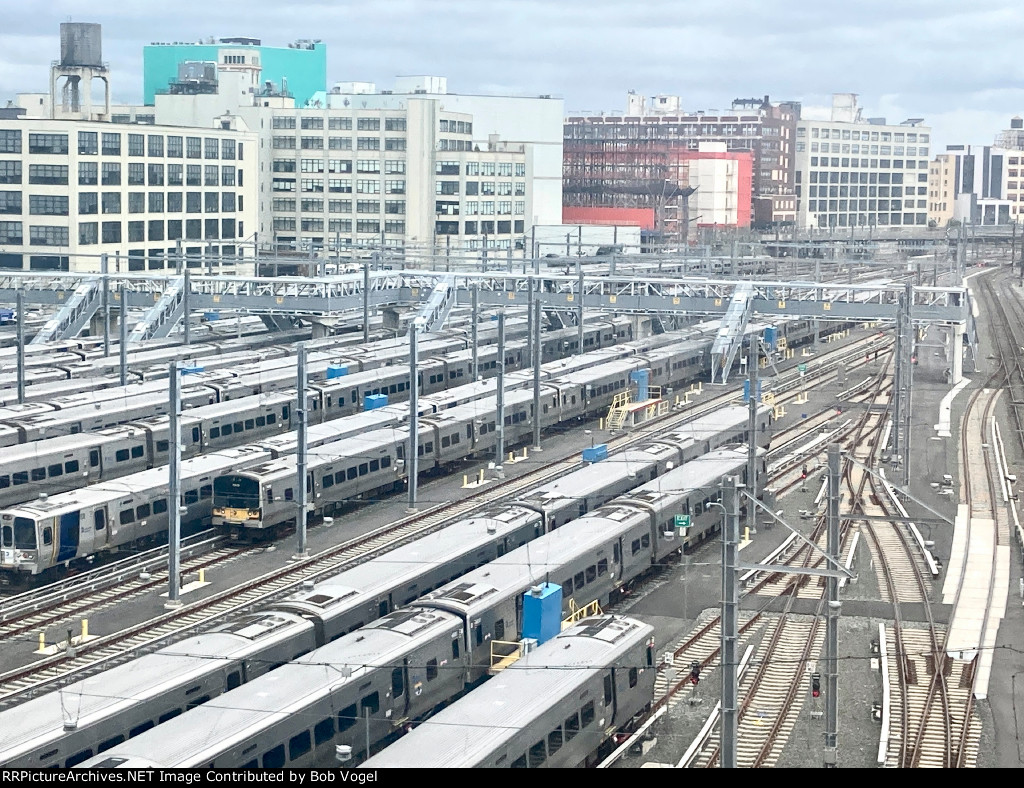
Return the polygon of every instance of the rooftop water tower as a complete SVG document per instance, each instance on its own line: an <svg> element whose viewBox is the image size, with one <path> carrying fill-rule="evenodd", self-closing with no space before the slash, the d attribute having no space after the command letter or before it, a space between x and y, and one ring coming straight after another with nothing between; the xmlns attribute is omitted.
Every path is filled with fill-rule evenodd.
<svg viewBox="0 0 1024 788"><path fill-rule="evenodd" d="M71 118L93 119L92 82L97 78L103 81L104 104L103 119L110 118L110 104L109 68L103 63L101 42L102 30L100 23L73 23L69 22L60 24L61 58L52 64L50 84L51 102L51 116L55 118ZM61 100L58 105L58 84L63 81L60 91Z"/></svg>

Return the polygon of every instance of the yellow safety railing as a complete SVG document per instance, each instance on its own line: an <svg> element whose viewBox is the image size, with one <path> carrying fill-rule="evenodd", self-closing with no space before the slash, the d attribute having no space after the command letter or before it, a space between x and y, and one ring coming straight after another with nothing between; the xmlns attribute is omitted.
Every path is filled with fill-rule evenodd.
<svg viewBox="0 0 1024 788"><path fill-rule="evenodd" d="M569 614L562 622L562 630L588 617L600 615L602 612L599 602L595 600L582 607L578 606L574 599L569 599Z"/></svg>
<svg viewBox="0 0 1024 788"><path fill-rule="evenodd" d="M492 673L501 671L521 658L522 654L522 645L518 642L494 640L490 641L491 651L491 665L490 669Z"/></svg>

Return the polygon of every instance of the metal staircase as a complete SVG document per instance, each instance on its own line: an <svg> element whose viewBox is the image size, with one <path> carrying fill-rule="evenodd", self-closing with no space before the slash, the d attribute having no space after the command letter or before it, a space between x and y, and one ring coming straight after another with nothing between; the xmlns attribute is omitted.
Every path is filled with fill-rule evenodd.
<svg viewBox="0 0 1024 788"><path fill-rule="evenodd" d="M414 323L421 332L433 332L441 329L456 301L455 279L451 276L446 276L438 280L427 300L421 308ZM409 328L412 330L412 323Z"/></svg>
<svg viewBox="0 0 1024 788"><path fill-rule="evenodd" d="M32 339L29 344L36 345L58 339L68 339L75 336L83 329L100 306L102 300L101 277L90 277L83 280L75 289L72 295Z"/></svg>
<svg viewBox="0 0 1024 788"><path fill-rule="evenodd" d="M147 312L143 318L135 326L128 337L128 343L135 343L155 338L162 338L168 336L184 312L185 288L185 277L176 277L170 282L168 287L154 305Z"/></svg>
<svg viewBox="0 0 1024 788"><path fill-rule="evenodd" d="M713 366L712 373L712 382L726 383L735 357L742 344L743 336L753 310L753 287L745 283L736 287L712 347Z"/></svg>
<svg viewBox="0 0 1024 788"><path fill-rule="evenodd" d="M611 430L616 430L621 429L624 424L629 412L629 407L632 403L632 393L630 387L614 395L612 404L609 410L606 422L607 428Z"/></svg>

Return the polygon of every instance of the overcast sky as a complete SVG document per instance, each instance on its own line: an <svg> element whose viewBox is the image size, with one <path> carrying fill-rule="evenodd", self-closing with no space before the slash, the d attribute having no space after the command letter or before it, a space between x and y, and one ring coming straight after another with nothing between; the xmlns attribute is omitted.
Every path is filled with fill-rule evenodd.
<svg viewBox="0 0 1024 788"><path fill-rule="evenodd" d="M300 38L321 38L328 46L328 81L370 81L387 90L396 74L446 75L451 93L550 94L564 98L567 112L622 110L627 92L681 95L685 110L726 108L734 98L770 95L772 100L799 100L807 107L827 107L832 92L857 92L866 117L885 116L891 123L922 116L933 129L933 154L949 143L989 144L1013 115L1024 114L1024 12L1019 0L992 0L979 6L959 0L853 0L844 3L771 0L705 0L625 2L618 0L417 0L334 1L184 0L157 4L108 0L51 0L46 4L0 0L0 100L21 92L47 90L49 63L59 56L59 23L68 21L101 23L103 27L103 57L111 65L115 101L139 102L142 96L142 46L155 41L195 41L201 38L246 35L280 47Z"/></svg>

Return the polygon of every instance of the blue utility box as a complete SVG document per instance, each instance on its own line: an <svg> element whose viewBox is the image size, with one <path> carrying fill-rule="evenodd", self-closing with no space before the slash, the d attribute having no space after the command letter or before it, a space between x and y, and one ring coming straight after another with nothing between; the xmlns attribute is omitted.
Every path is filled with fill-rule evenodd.
<svg viewBox="0 0 1024 788"><path fill-rule="evenodd" d="M774 326L765 327L763 334L763 340L772 350L776 349L779 333L779 329Z"/></svg>
<svg viewBox="0 0 1024 788"><path fill-rule="evenodd" d="M606 459L608 456L607 444L599 444L583 450L583 460L587 462L597 462Z"/></svg>
<svg viewBox="0 0 1024 788"><path fill-rule="evenodd" d="M216 311L207 311L209 312L204 312L203 316L204 320L209 321L215 321L220 319L220 314Z"/></svg>
<svg viewBox="0 0 1024 788"><path fill-rule="evenodd" d="M204 367L197 365L182 365L179 369L182 375L192 374L196 374L200 373L204 371Z"/></svg>
<svg viewBox="0 0 1024 788"><path fill-rule="evenodd" d="M748 403L750 395L750 382L749 379L744 381L743 394L743 401ZM757 386L757 398L760 402L762 395L762 384L759 379Z"/></svg>
<svg viewBox="0 0 1024 788"><path fill-rule="evenodd" d="M327 379L329 380L345 376L347 375L348 369L346 365L336 364L329 364L327 371Z"/></svg>
<svg viewBox="0 0 1024 788"><path fill-rule="evenodd" d="M523 638L533 638L540 645L558 635L561 630L562 600L562 585L545 583L530 589L524 596L523 605Z"/></svg>
<svg viewBox="0 0 1024 788"><path fill-rule="evenodd" d="M650 371L646 369L634 371L630 373L630 380L636 383L638 388L637 397L638 402L646 401L649 397L649 387Z"/></svg>
<svg viewBox="0 0 1024 788"><path fill-rule="evenodd" d="M368 411L380 408L386 406L388 403L388 396L384 394L371 395L366 395L364 399L364 410Z"/></svg>

